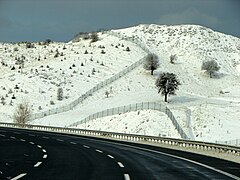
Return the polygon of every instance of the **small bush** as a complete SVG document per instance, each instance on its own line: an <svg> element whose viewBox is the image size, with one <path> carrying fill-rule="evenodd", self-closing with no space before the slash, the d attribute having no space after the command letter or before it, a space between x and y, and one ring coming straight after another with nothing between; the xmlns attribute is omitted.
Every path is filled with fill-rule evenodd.
<svg viewBox="0 0 240 180"><path fill-rule="evenodd" d="M22 103L18 105L14 114L14 119L16 123L21 124L25 124L30 120L31 114L31 109L28 103L26 102L24 103Z"/></svg>

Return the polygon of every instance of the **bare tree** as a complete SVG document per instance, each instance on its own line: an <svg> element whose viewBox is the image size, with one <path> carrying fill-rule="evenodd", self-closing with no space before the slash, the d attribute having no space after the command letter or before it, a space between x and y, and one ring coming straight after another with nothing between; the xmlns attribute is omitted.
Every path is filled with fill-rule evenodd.
<svg viewBox="0 0 240 180"><path fill-rule="evenodd" d="M22 103L18 105L14 114L14 119L16 123L21 124L25 124L30 120L31 114L31 109L28 103L27 102L23 102L25 103Z"/></svg>
<svg viewBox="0 0 240 180"><path fill-rule="evenodd" d="M143 68L147 70L151 70L151 75L153 75L153 71L157 69L159 67L159 63L158 56L156 54L150 53L152 54L148 54L146 57L145 62L143 66Z"/></svg>
<svg viewBox="0 0 240 180"><path fill-rule="evenodd" d="M208 72L211 79L212 78L212 74L220 69L220 65L219 67L218 64L215 60L211 60L209 61L204 61L202 64L201 70L202 68L202 70L206 70L207 74Z"/></svg>
<svg viewBox="0 0 240 180"><path fill-rule="evenodd" d="M178 80L175 74L171 73L161 73L157 79L155 83L155 84L158 89L158 93L160 93L165 96L165 102L167 102L167 98L168 94L173 95L175 95L175 91L177 90L179 85L181 85L181 84Z"/></svg>

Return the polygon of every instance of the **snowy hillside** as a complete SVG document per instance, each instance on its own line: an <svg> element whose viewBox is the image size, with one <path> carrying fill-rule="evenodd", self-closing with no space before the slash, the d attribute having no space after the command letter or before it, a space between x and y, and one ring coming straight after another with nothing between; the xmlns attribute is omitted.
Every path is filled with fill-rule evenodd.
<svg viewBox="0 0 240 180"><path fill-rule="evenodd" d="M33 113L40 112L69 103L100 82L110 77L136 62L147 54L138 45L144 46L152 52L158 55L160 60L160 67L155 71L152 77L148 71L143 69L141 65L121 78L93 94L72 110L59 114L49 116L31 121L32 124L38 124L62 126L68 126L96 112L115 107L142 102L158 102L168 106L185 131L192 139L206 141L222 141L236 139L240 139L240 50L240 39L235 37L216 32L204 27L193 25L170 26L148 25L140 25L134 27L111 31L120 36L139 40L139 44L135 44L127 40L120 39L108 33L99 33L100 40L91 44L89 40L79 39L79 42L59 43L52 43L45 45L34 44L35 48L26 48L26 44L0 44L0 97L4 97L4 103L0 103L0 121L7 122L13 122L12 117L16 105L25 100L31 104ZM164 113L147 110L138 113L132 112L94 120L78 126L79 128L83 128L153 135L162 135L176 138L180 138L170 120ZM182 84L176 96L171 96L168 103L163 103L163 97L158 94L154 84L159 72L174 72ZM200 68L203 61L215 59L222 68L211 78ZM16 62L22 55L26 58L22 73ZM57 101L57 91L59 87L63 88L64 100ZM177 58L175 64L170 63L170 56L176 54ZM109 97L105 95L106 90L110 92ZM128 46L131 51L125 51ZM58 53L58 57L54 57Z"/></svg>

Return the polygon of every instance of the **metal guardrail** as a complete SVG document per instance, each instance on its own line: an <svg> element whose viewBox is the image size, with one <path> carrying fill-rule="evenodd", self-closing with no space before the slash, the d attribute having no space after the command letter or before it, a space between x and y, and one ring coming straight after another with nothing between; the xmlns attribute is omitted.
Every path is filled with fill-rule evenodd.
<svg viewBox="0 0 240 180"><path fill-rule="evenodd" d="M69 125L68 127L72 127L77 126L84 123L88 122L91 120L99 118L113 115L121 113L126 113L132 111L143 110L147 110L151 109L152 110L156 110L164 113L169 117L172 122L172 123L180 135L182 139L190 139L187 135L183 130L182 128L175 118L173 114L168 107L159 103L153 102L144 102L140 103L132 104L128 105L119 107L117 107L98 112L90 115L84 119Z"/></svg>
<svg viewBox="0 0 240 180"><path fill-rule="evenodd" d="M140 143L147 143L163 145L170 147L181 148L200 150L204 151L205 152L213 152L221 155L226 154L230 155L234 157L240 158L240 147L231 146L227 145L223 145L212 143L208 143L196 141L183 140L179 139L166 138L162 137L148 136L129 134L118 133L112 132L99 131L87 130L71 128L55 127L49 126L29 125L25 125L9 123L0 123L0 127L16 128L32 130L43 131L51 132L64 133L78 135L91 136L110 139Z"/></svg>

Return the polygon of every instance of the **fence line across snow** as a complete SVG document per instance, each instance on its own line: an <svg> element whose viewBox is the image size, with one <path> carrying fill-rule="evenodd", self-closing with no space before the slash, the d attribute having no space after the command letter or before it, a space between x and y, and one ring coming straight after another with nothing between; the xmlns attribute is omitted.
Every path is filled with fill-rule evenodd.
<svg viewBox="0 0 240 180"><path fill-rule="evenodd" d="M182 139L189 139L189 138L177 121L174 116L173 114L168 107L159 103L153 102L144 102L140 103L132 104L129 105L118 107L113 108L98 112L90 115L84 119L76 122L68 126L71 127L72 127L85 123L86 126L86 123L94 119L118 114L122 113L126 113L131 111L144 110L156 110L165 113L169 118L172 122L172 123L180 135Z"/></svg>

